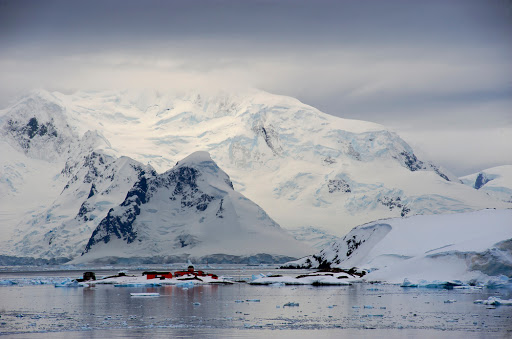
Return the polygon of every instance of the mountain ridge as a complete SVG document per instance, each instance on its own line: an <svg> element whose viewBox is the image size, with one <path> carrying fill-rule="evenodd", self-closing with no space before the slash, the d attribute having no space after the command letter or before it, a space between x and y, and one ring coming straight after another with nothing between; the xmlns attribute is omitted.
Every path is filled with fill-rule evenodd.
<svg viewBox="0 0 512 339"><path fill-rule="evenodd" d="M203 257L213 254L219 255L252 256L264 253L274 256L285 255L291 257L306 253L308 248L294 239L280 228L261 208L234 190L228 175L213 162L207 152L195 152L177 163L175 167L161 174L151 173L141 173L138 180L128 192L123 202L118 206L111 209L93 232L80 259L76 257L75 262L83 260L98 259L106 257L100 248L107 247L108 255L126 258L133 257L150 257L156 255L189 255L195 258Z"/></svg>

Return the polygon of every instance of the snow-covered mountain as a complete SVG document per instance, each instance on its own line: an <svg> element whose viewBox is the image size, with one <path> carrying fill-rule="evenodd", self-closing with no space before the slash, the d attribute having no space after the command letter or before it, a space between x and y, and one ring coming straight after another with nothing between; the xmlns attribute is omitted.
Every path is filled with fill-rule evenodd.
<svg viewBox="0 0 512 339"><path fill-rule="evenodd" d="M154 171L150 166L145 166L127 157L116 158L106 155L99 151L93 151L81 155L77 158L70 158L66 163L59 176L58 181L64 183L62 190L53 202L39 213L32 214L25 220L29 226L26 230L13 236L10 245L16 253L31 257L44 258L72 258L81 254L87 240L100 221L107 216L108 211L122 202L128 191L133 185L144 173Z"/></svg>
<svg viewBox="0 0 512 339"><path fill-rule="evenodd" d="M207 150L218 164L230 174L236 189L260 205L284 228L315 226L340 236L357 225L380 218L408 215L470 211L487 207L505 207L503 204L458 183L458 179L440 167L418 158L410 146L395 134L374 123L337 118L323 113L294 99L254 90L236 94L161 94L155 91L86 93L80 92L70 95L44 93L44 97L62 108L66 113L69 124L77 135L96 130L110 142L112 152L118 156L125 155L143 163L150 163L159 173L167 170L179 160L198 150Z"/></svg>
<svg viewBox="0 0 512 339"><path fill-rule="evenodd" d="M508 203L512 203L512 165L505 165L484 170L480 172L465 176L460 178L463 183L475 189L486 193L491 196Z"/></svg>
<svg viewBox="0 0 512 339"><path fill-rule="evenodd" d="M289 265L311 267L327 266L345 268L359 267L371 272L366 276L366 280L381 280L391 282L401 282L406 278L416 282L422 279L443 281L458 280L469 281L473 279L484 281L491 276L505 275L512 278L512 209L502 210L489 210L441 215L417 216L380 220L354 228L340 240L326 247L318 253L287 264Z"/></svg>
<svg viewBox="0 0 512 339"><path fill-rule="evenodd" d="M56 103L52 95L44 91L38 91L10 108L1 115L0 136L17 150L22 152L31 158L53 161L65 159L68 153L76 146L77 136L68 124L65 107Z"/></svg>
<svg viewBox="0 0 512 339"><path fill-rule="evenodd" d="M284 228L292 229L297 238L320 247L348 231L354 226L381 218L402 216L470 211L488 207L505 208L511 205L460 183L458 179L443 169L425 160L420 160L409 145L382 126L367 122L342 119L327 115L294 99L254 90L232 94L220 93L161 94L155 91L135 92L126 91L66 94L41 91L33 93L0 112L0 227L3 235L0 255L71 258L81 253L90 235L113 208L118 211L134 184L144 178L157 181L158 174L167 171L178 161L197 151L208 151L215 162L229 174L235 190L258 204L273 219Z"/></svg>
<svg viewBox="0 0 512 339"><path fill-rule="evenodd" d="M145 172L133 186L120 206L111 209L92 234L85 248L84 255L73 262L97 260L106 261L109 257L126 258L147 258L160 257L169 262L169 257L186 261L191 257L198 261L217 260L224 256L228 258L238 257L238 261L245 262L262 255L274 256L281 259L285 257L298 257L312 250L294 239L277 224L258 206L233 189L229 176L214 163L207 152L195 152L178 163L174 168L162 174L151 172Z"/></svg>

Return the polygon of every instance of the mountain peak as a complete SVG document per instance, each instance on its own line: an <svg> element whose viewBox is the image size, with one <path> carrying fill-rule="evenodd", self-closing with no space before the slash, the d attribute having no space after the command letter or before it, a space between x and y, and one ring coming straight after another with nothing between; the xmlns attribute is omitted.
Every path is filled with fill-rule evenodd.
<svg viewBox="0 0 512 339"><path fill-rule="evenodd" d="M196 151L178 162L177 162L176 166L187 166L204 163L205 162L211 162L217 166L217 164L213 161L209 152L205 151Z"/></svg>
<svg viewBox="0 0 512 339"><path fill-rule="evenodd" d="M186 255L201 258L211 255L244 256L249 257L263 253L280 256L297 256L307 252L305 247L280 228L259 206L232 189L228 175L219 168L207 152L194 152L168 171L162 174L146 173L132 187L123 202L109 211L107 216L97 226L87 244L82 258L77 261L104 260L105 257L152 257L157 253L162 256Z"/></svg>
<svg viewBox="0 0 512 339"><path fill-rule="evenodd" d="M0 135L4 137L11 146L18 150L20 150L30 157L50 161L54 161L66 156L70 150L72 144L77 142L78 138L74 133L68 122L66 114L66 109L58 99L48 92L43 90L37 90L25 97L10 108L6 110L0 121L3 123L0 127Z"/></svg>

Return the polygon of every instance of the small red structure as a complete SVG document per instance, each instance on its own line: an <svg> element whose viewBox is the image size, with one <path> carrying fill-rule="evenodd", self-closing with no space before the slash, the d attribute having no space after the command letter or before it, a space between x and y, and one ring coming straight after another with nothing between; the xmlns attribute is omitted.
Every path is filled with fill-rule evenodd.
<svg viewBox="0 0 512 339"><path fill-rule="evenodd" d="M171 272L163 272L152 271L148 272L144 272L142 273L143 277L145 274L147 277L147 279L153 279L158 278L162 280L165 279L169 279L173 278L173 276Z"/></svg>
<svg viewBox="0 0 512 339"><path fill-rule="evenodd" d="M174 276L176 277L180 277L184 276L189 275L196 277L202 277L209 276L213 278L214 279L218 279L218 277L216 275L212 274L206 274L202 271L195 271L193 266L189 266L187 270L188 271L178 271L174 272Z"/></svg>

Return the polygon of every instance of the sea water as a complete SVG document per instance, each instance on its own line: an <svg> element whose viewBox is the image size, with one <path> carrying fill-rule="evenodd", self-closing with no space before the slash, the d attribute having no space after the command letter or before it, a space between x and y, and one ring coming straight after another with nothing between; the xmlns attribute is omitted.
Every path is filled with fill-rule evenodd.
<svg viewBox="0 0 512 339"><path fill-rule="evenodd" d="M359 283L348 286L253 286L246 283L235 283L231 285L209 285L146 287L115 287L111 285L99 285L92 287L54 288L53 282L80 277L82 271L16 271L3 269L0 273L0 281L11 281L15 284L0 285L0 334L23 338L102 338L106 337L123 338L149 337L154 338L182 337L233 338L276 337L282 338L349 337L454 337L484 338L512 336L512 306L491 306L473 303L476 300L496 296L505 299L512 299L512 291L505 289L455 289L403 288L396 285ZM225 269L209 269L210 273L232 277L233 280L249 280L253 274L300 274L306 271L277 270L270 267L232 267ZM98 270L96 276L107 275L118 272L115 270ZM152 297L133 297L131 293L149 293ZM128 270L130 274L141 275L141 270ZM176 270L174 267L161 270Z"/></svg>

